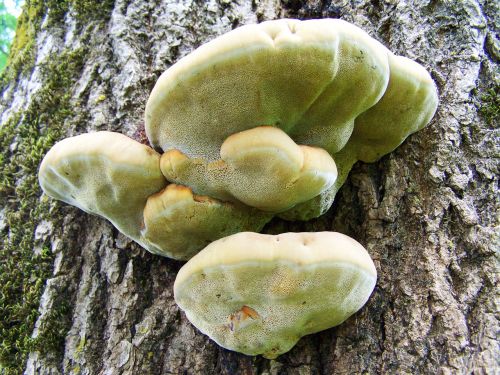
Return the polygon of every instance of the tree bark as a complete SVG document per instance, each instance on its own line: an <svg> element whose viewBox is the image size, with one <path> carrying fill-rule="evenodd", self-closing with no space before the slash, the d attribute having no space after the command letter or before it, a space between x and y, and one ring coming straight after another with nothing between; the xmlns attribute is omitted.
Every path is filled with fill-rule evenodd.
<svg viewBox="0 0 500 375"><path fill-rule="evenodd" d="M288 222L275 219L263 230L268 233L334 230L347 234L364 244L375 262L379 276L375 291L364 308L339 327L302 338L293 350L273 360L250 357L222 349L192 326L174 302L172 286L181 263L150 254L119 233L103 219L85 214L76 208L50 201L34 227L32 252L48 247L53 264L39 303L39 314L32 336L38 342L23 365L27 374L453 374L492 374L500 371L498 336L499 162L498 124L500 8L496 0L417 1L369 0L335 1L256 0L226 1L117 0L94 4L77 0L64 2L47 1L32 22L33 54L3 85L1 107L3 125L37 101L48 100L38 94L64 70L51 95L54 105L43 105L38 126L42 132L61 126L54 140L94 130L113 130L137 138L141 135L145 102L158 76L180 58L203 43L237 26L277 18L341 18L361 27L395 53L418 61L430 71L438 86L440 97L438 112L429 126L412 136L394 152L373 164L357 163L328 214L309 222ZM0 212L3 219L19 208L22 202L11 198ZM9 154L14 159L22 136L15 127ZM20 170L13 175L16 187L37 170ZM11 221L0 227L6 244L15 228ZM77 62L61 67L63 60ZM58 343L43 346L44 340Z"/></svg>

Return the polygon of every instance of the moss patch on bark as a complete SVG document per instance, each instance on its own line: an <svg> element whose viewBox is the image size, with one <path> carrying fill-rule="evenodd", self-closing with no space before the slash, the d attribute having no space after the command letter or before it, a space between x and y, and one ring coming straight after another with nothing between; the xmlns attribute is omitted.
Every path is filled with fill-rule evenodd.
<svg viewBox="0 0 500 375"><path fill-rule="evenodd" d="M53 144L64 135L64 121L73 115L70 89L82 68L86 51L82 49L62 53L45 68L44 75L47 80L27 109L12 116L0 129L0 200L2 201L4 222L0 239L0 327L0 371L6 374L22 372L28 353L33 350L46 351L61 348L66 330L61 324L60 314L67 312L67 307L63 304L56 311L53 327L45 327L36 339L32 339L32 333L38 314L39 301L44 288L45 282L52 272L53 256L49 242L38 245L41 250L35 252L35 230L38 224L44 220L53 221L58 219L58 206L42 196L37 177L38 167L44 155Z"/></svg>
<svg viewBox="0 0 500 375"><path fill-rule="evenodd" d="M65 50L57 56L52 56L41 65L43 86L34 96L26 109L12 115L0 128L0 286L0 373L5 375L23 373L29 353L33 351L56 353L64 351L64 340L69 327L71 307L62 295L59 302L44 319L35 339L31 336L39 313L40 299L48 278L52 276L54 257L50 242L35 239L36 228L43 221L57 223L63 221L59 209L59 204L42 195L37 176L39 165L43 157L53 144L65 135L67 122L77 118L78 111L71 96L71 88L79 77L89 52L86 46L75 50ZM36 59L36 38L40 30L60 27L66 17L74 17L77 21L77 31L81 31L86 22L101 23L108 21L114 5L114 0L106 0L103 4L82 0L27 0L19 20L7 67L0 76L0 90L27 75L33 69Z"/></svg>

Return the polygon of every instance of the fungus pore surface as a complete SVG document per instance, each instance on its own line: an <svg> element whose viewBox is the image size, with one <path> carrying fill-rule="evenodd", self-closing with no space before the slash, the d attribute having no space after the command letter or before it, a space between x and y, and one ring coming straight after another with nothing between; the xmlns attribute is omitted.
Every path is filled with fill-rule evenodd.
<svg viewBox="0 0 500 375"><path fill-rule="evenodd" d="M394 149L410 134L428 124L436 109L438 100L435 84L423 67L409 59L395 55L359 28L344 21L329 19L303 21L284 19L240 27L202 46L172 66L159 78L146 105L146 132L153 146L166 152L179 168L166 169L166 176L179 184L190 186L195 193L235 198L249 205L270 211L282 212L281 216L288 219L307 219L320 215L330 207L336 192L344 181L352 165L358 160L372 162ZM332 156L339 171L339 177L335 183L331 181L309 191L284 189L282 203L275 206L272 202L277 200L275 179L269 178L254 185L252 196L258 195L259 199L249 198L244 190L256 173L244 163L234 164L230 177L221 184L220 172L225 148L235 134L253 129L257 132L265 132L268 125L280 129L296 144L322 148ZM267 158L271 165L281 165L278 159L283 151L279 144L273 144L274 152L241 136L238 152L245 156L248 148L253 158ZM284 186L290 186L289 178L282 180ZM289 172L286 167L280 166L280 171Z"/></svg>
<svg viewBox="0 0 500 375"><path fill-rule="evenodd" d="M270 220L272 216L256 209L249 208L237 203L224 202L205 196L194 195L189 187L171 184L162 191L149 197L144 210L144 227L141 233L143 242L146 242L151 252L181 260L187 260L211 242L225 236L244 231L260 231L264 225Z"/></svg>
<svg viewBox="0 0 500 375"><path fill-rule="evenodd" d="M266 222L270 220L271 215L237 203L221 202L216 199L192 194L190 188L171 184L167 186L167 182L160 169L160 155L151 148L118 133L108 132L95 132L68 138L54 145L44 158L39 171L39 180L42 188L47 195L78 207L87 212L101 216L111 221L116 228L151 252L177 259L186 260L210 242L223 236L246 230L259 231Z"/></svg>
<svg viewBox="0 0 500 375"><path fill-rule="evenodd" d="M40 185L47 195L75 206L87 212L107 218L123 233L135 240L139 240L143 217L143 210L148 197L165 187L167 183L159 168L160 155L151 148L118 133L105 132L89 133L65 139L55 144L43 159L39 172Z"/></svg>
<svg viewBox="0 0 500 375"><path fill-rule="evenodd" d="M330 206L356 160L372 162L394 149L409 135L427 124L435 112L438 100L435 84L423 67L407 58L396 56L359 28L344 21L328 19L303 21L284 19L240 27L202 46L176 63L160 77L151 94L146 107L146 133L152 145L163 154L117 133L101 132L81 135L61 141L52 148L42 162L39 174L40 184L48 195L108 219L122 232L152 252L178 259L187 259L212 240L240 231L258 231L276 214L288 220L306 220L322 215Z"/></svg>
<svg viewBox="0 0 500 375"><path fill-rule="evenodd" d="M213 162L207 162L203 159L191 159L177 150L170 150L161 156L161 170L169 181L180 182L192 187L194 191L224 200L238 201L267 212L280 212L318 195L332 186L337 177L335 162L324 149L305 146L299 146L282 130L272 127L258 127L231 135L225 140L221 148L221 159Z"/></svg>
<svg viewBox="0 0 500 375"><path fill-rule="evenodd" d="M376 269L368 253L358 242L342 234L333 232L314 233L286 233L275 236L252 233L240 233L215 241L196 255L179 271L174 286L175 300L196 327L223 347L250 355L262 354L268 358L273 358L290 350L302 336L329 328L340 324L364 305L373 290L376 280Z"/></svg>

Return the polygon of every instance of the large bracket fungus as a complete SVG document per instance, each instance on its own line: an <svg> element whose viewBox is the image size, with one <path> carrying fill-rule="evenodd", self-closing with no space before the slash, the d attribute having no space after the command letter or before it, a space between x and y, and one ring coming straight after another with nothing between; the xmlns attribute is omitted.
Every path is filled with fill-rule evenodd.
<svg viewBox="0 0 500 375"><path fill-rule="evenodd" d="M154 148L174 156L168 161L180 164L178 169L172 168L164 170L166 178L191 187L195 193L212 194L221 198L236 198L249 205L277 213L284 218L305 220L321 215L331 206L335 194L345 180L352 165L358 160L373 162L394 149L409 135L425 126L433 116L438 100L435 84L424 68L417 63L394 54L359 28L344 21L329 19L302 21L285 19L240 27L202 46L175 64L162 75L154 87L146 107L146 132ZM320 188L295 190L292 198L289 190L284 191L286 204L273 205L276 200L274 179L268 178L267 183L253 185L253 195L259 196L258 200L246 199L247 182L255 172L243 163L232 166L231 177L221 184L220 169L210 170L217 163L234 134L251 129L266 132L265 125L283 130L297 144L322 148L330 154L337 165L339 177L333 185L330 180ZM268 149L262 148L262 158L273 164L278 155L289 153L276 142L271 156ZM259 159L253 143L241 140L238 152L245 153L246 146L252 150L252 158ZM283 179L285 186L291 182Z"/></svg>
<svg viewBox="0 0 500 375"><path fill-rule="evenodd" d="M99 132L69 138L56 144L43 159L39 174L40 185L48 195L108 219L122 232L151 252L178 259L191 259L180 271L175 282L175 299L194 325L225 347L248 354L261 354L271 359L289 350L302 336L340 324L366 302L376 283L376 270L366 250L356 241L337 233L290 233L274 236L236 232L259 231L275 214L289 220L314 218L326 212L355 161L373 162L393 150L411 134L425 126L435 113L438 101L436 87L427 71L417 63L394 54L359 28L341 20L278 20L238 28L202 46L167 70L156 83L146 106L146 133L154 149L117 133Z"/></svg>
<svg viewBox="0 0 500 375"><path fill-rule="evenodd" d="M162 155L121 135L104 132L81 136L60 142L47 155L40 170L40 184L48 195L107 218L121 231L152 252L178 259L188 259L211 241L244 230L259 231L274 214L289 220L307 220L325 213L356 160L372 162L394 149L409 135L427 124L435 112L438 99L435 85L423 67L407 58L396 56L362 30L344 21L328 19L303 21L285 19L240 27L202 46L167 70L156 83L146 106L146 132L151 143ZM178 186L164 189L170 181Z"/></svg>
<svg viewBox="0 0 500 375"><path fill-rule="evenodd" d="M183 260L188 259L209 243L221 237L245 230L259 231L270 218L270 215L240 204L220 201L204 196L193 194L190 188L173 184L168 185L160 169L160 155L148 146L139 143L121 134L110 132L98 132L71 137L57 143L43 159L39 173L40 185L47 195L78 207L87 212L101 216L111 221L117 229L151 252L160 255Z"/></svg>
<svg viewBox="0 0 500 375"><path fill-rule="evenodd" d="M187 317L196 327L223 347L250 355L262 354L268 358L274 358L283 353L289 351L302 336L323 330L340 324L364 305L374 288L377 274L375 267L368 253L358 242L342 234L333 232L313 233L287 233L274 236L252 233L240 233L215 241L188 261L180 270L175 281L174 290L176 302L185 312Z"/></svg>

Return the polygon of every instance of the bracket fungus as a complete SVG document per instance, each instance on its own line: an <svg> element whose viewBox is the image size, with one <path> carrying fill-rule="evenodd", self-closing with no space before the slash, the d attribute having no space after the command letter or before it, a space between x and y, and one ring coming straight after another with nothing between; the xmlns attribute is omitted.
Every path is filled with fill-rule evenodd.
<svg viewBox="0 0 500 375"><path fill-rule="evenodd" d="M424 68L409 59L395 55L359 28L342 20L328 19L302 21L285 19L240 27L200 47L165 71L156 84L146 105L146 132L154 148L166 152L167 178L192 188L195 193L212 195L224 199L237 199L248 205L279 214L282 218L307 220L322 214L331 206L335 194L345 180L352 165L358 160L373 162L394 149L409 135L425 126L434 115L438 101L436 86ZM251 199L247 195L247 180L255 180L255 168L247 168L248 162L220 166L220 157L238 132L267 132L268 125L280 129L295 143L324 149L331 155L339 172L338 180L310 189L283 190L284 201L277 204L275 179L269 177L252 186ZM244 156L247 146L252 152L252 158L281 166L279 155L288 153L276 141L273 152L263 146L260 158L254 144L240 135L239 150ZM225 179L216 174L232 169L230 178ZM284 186L290 186L290 179L283 179ZM260 168L265 172L267 163L260 163ZM330 175L336 174L332 167ZM282 172L291 172L283 167Z"/></svg>
<svg viewBox="0 0 500 375"><path fill-rule="evenodd" d="M424 127L434 115L438 100L436 87L427 71L417 63L394 54L359 28L344 21L328 19L303 21L284 19L240 27L202 46L172 66L159 78L146 105L146 133L155 150L116 133L100 132L70 138L56 144L45 157L39 172L40 185L48 195L109 219L121 231L151 252L179 259L188 259L211 241L241 231L259 231L274 214L289 220L312 218L326 212L355 161L373 162L394 149L410 134Z"/></svg>
<svg viewBox="0 0 500 375"><path fill-rule="evenodd" d="M238 201L267 212L280 212L312 198L331 187L337 178L337 172L335 163L329 154L323 149L306 146L299 146L284 132L278 128L266 126L254 128L231 135L222 144L220 152L221 159L208 163L202 159L191 159L177 150L170 150L161 156L161 170L169 181L186 184L198 192L223 200Z"/></svg>
<svg viewBox="0 0 500 375"><path fill-rule="evenodd" d="M195 195L188 187L170 184L164 190L149 197L144 208L144 225L141 233L143 241L147 243L148 248L151 252L177 259L185 260L190 258L208 244L222 237L242 231L253 230L260 231L264 225L270 220L271 215L236 203L224 202L205 196Z"/></svg>
<svg viewBox="0 0 500 375"><path fill-rule="evenodd" d="M313 233L287 233L274 236L254 233L239 233L213 242L188 261L180 270L174 284L175 301L185 312L189 320L202 332L206 334L223 347L250 355L262 354L268 358L274 358L290 350L302 336L323 330L340 324L362 307L372 292L376 282L376 269L368 253L358 242L343 234L332 232Z"/></svg>
<svg viewBox="0 0 500 375"><path fill-rule="evenodd" d="M121 134L112 132L97 132L84 134L62 140L52 147L42 161L39 172L39 184L47 195L75 206L89 213L104 217L111 221L116 228L136 241L140 239L140 232L143 220L143 209L149 196L165 187L166 181L159 168L160 155L152 149Z"/></svg>
<svg viewBox="0 0 500 375"><path fill-rule="evenodd" d="M39 172L40 185L47 195L78 207L86 212L104 217L110 221L116 228L151 252L160 255L182 260L188 259L207 244L221 237L241 231L250 230L259 231L270 218L270 215L249 207L193 194L189 188L172 184L168 185L160 169L160 155L151 148L118 133L108 132L95 132L64 139L53 146L43 160Z"/></svg>
<svg viewBox="0 0 500 375"><path fill-rule="evenodd" d="M416 62L394 54L359 28L344 21L328 19L303 21L284 19L240 27L202 46L173 65L159 78L146 105L146 133L152 148L117 133L100 132L81 135L58 142L44 158L39 171L40 185L47 195L108 219L122 232L153 253L189 261L179 272L174 285L175 299L192 323L222 346L247 354L262 354L270 359L290 350L301 337L339 324L362 307L373 290L376 280L375 266L365 249L356 241L338 233L289 233L273 236L247 232L258 232L275 215L288 220L307 220L322 214L329 208L355 161L374 162L400 145L408 136L424 127L434 115L438 102L437 89L428 72Z"/></svg>

